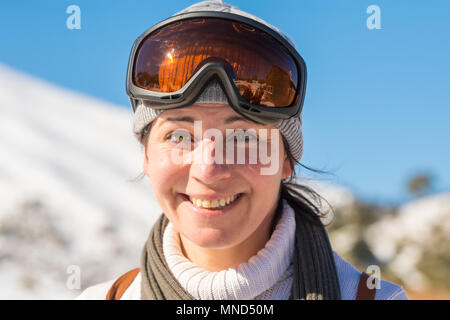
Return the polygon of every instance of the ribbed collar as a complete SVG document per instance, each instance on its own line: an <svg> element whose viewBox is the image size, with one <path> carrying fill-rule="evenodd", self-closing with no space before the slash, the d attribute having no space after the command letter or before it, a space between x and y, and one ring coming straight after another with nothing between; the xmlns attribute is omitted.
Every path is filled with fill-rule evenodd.
<svg viewBox="0 0 450 320"><path fill-rule="evenodd" d="M240 264L238 267L216 272L212 272L201 268L190 261L182 253L178 234L170 222L167 226L163 238L163 250L165 258L172 273L184 289L194 297L201 300L251 300L272 287L285 277L292 262L295 242L295 215L293 210L283 199L283 212L271 237L264 248L259 251L256 255L250 258L248 262Z"/></svg>

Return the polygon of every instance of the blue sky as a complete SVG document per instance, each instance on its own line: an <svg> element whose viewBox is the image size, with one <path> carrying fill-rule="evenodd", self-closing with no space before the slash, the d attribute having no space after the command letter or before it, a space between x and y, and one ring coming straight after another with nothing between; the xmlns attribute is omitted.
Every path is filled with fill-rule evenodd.
<svg viewBox="0 0 450 320"><path fill-rule="evenodd" d="M329 171L335 175L313 175L318 178L346 186L363 199L379 202L400 203L409 199L406 189L407 180L416 173L425 172L434 175L434 192L450 191L450 61L450 19L450 0L425 1L393 0L325 0L257 1L231 0L227 2L258 16L279 28L291 38L308 66L308 89L303 111L304 151L303 164L318 169ZM195 2L182 0L146 1L129 0L125 1L88 0L30 1L19 0L0 3L0 62L58 85L100 98L127 108L128 100L125 91L125 74L130 50L135 38L149 27ZM74 4L81 8L81 30L70 30L66 28L67 7ZM379 5L381 12L381 29L369 30L366 25L368 5ZM300 174L310 174L301 167Z"/></svg>

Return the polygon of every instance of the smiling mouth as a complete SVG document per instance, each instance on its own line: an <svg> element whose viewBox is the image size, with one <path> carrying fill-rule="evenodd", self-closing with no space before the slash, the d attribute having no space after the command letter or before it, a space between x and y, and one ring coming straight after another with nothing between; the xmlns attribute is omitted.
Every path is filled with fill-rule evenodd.
<svg viewBox="0 0 450 320"><path fill-rule="evenodd" d="M189 199L192 204L197 207L207 209L218 209L223 208L229 205L238 199L242 194L235 194L235 195L220 199L214 200L204 200L197 198L189 196Z"/></svg>

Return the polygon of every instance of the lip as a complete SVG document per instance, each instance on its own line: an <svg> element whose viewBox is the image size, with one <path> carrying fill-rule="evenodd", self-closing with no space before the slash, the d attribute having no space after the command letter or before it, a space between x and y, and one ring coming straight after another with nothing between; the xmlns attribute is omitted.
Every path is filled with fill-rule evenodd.
<svg viewBox="0 0 450 320"><path fill-rule="evenodd" d="M227 194L229 195L221 194L208 195L206 194L195 194L197 195L192 194L188 195L184 194L180 194L186 196L196 198L196 199L207 200L211 201L216 200L225 199L233 195L242 195L242 193L237 193L233 194Z"/></svg>
<svg viewBox="0 0 450 320"><path fill-rule="evenodd" d="M182 202L189 207L189 209L202 216L208 217L212 217L224 215L229 212L237 205L241 202L241 199L246 195L243 193L239 193L239 197L233 202L225 207L212 209L201 208L196 206L190 201L188 196L185 194L179 194L182 198L184 201ZM215 197L208 197L202 198L205 200L210 200L218 199L217 196L213 196Z"/></svg>

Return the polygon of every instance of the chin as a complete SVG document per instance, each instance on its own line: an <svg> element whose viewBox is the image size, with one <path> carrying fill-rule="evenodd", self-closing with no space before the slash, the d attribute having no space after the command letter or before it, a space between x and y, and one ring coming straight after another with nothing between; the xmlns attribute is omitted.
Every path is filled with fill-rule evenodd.
<svg viewBox="0 0 450 320"><path fill-rule="evenodd" d="M197 230L190 233L183 233L189 240L198 246L207 249L224 249L232 247L238 244L239 240L237 236L232 232L227 232L223 230L220 230L208 228L201 228L201 230Z"/></svg>

